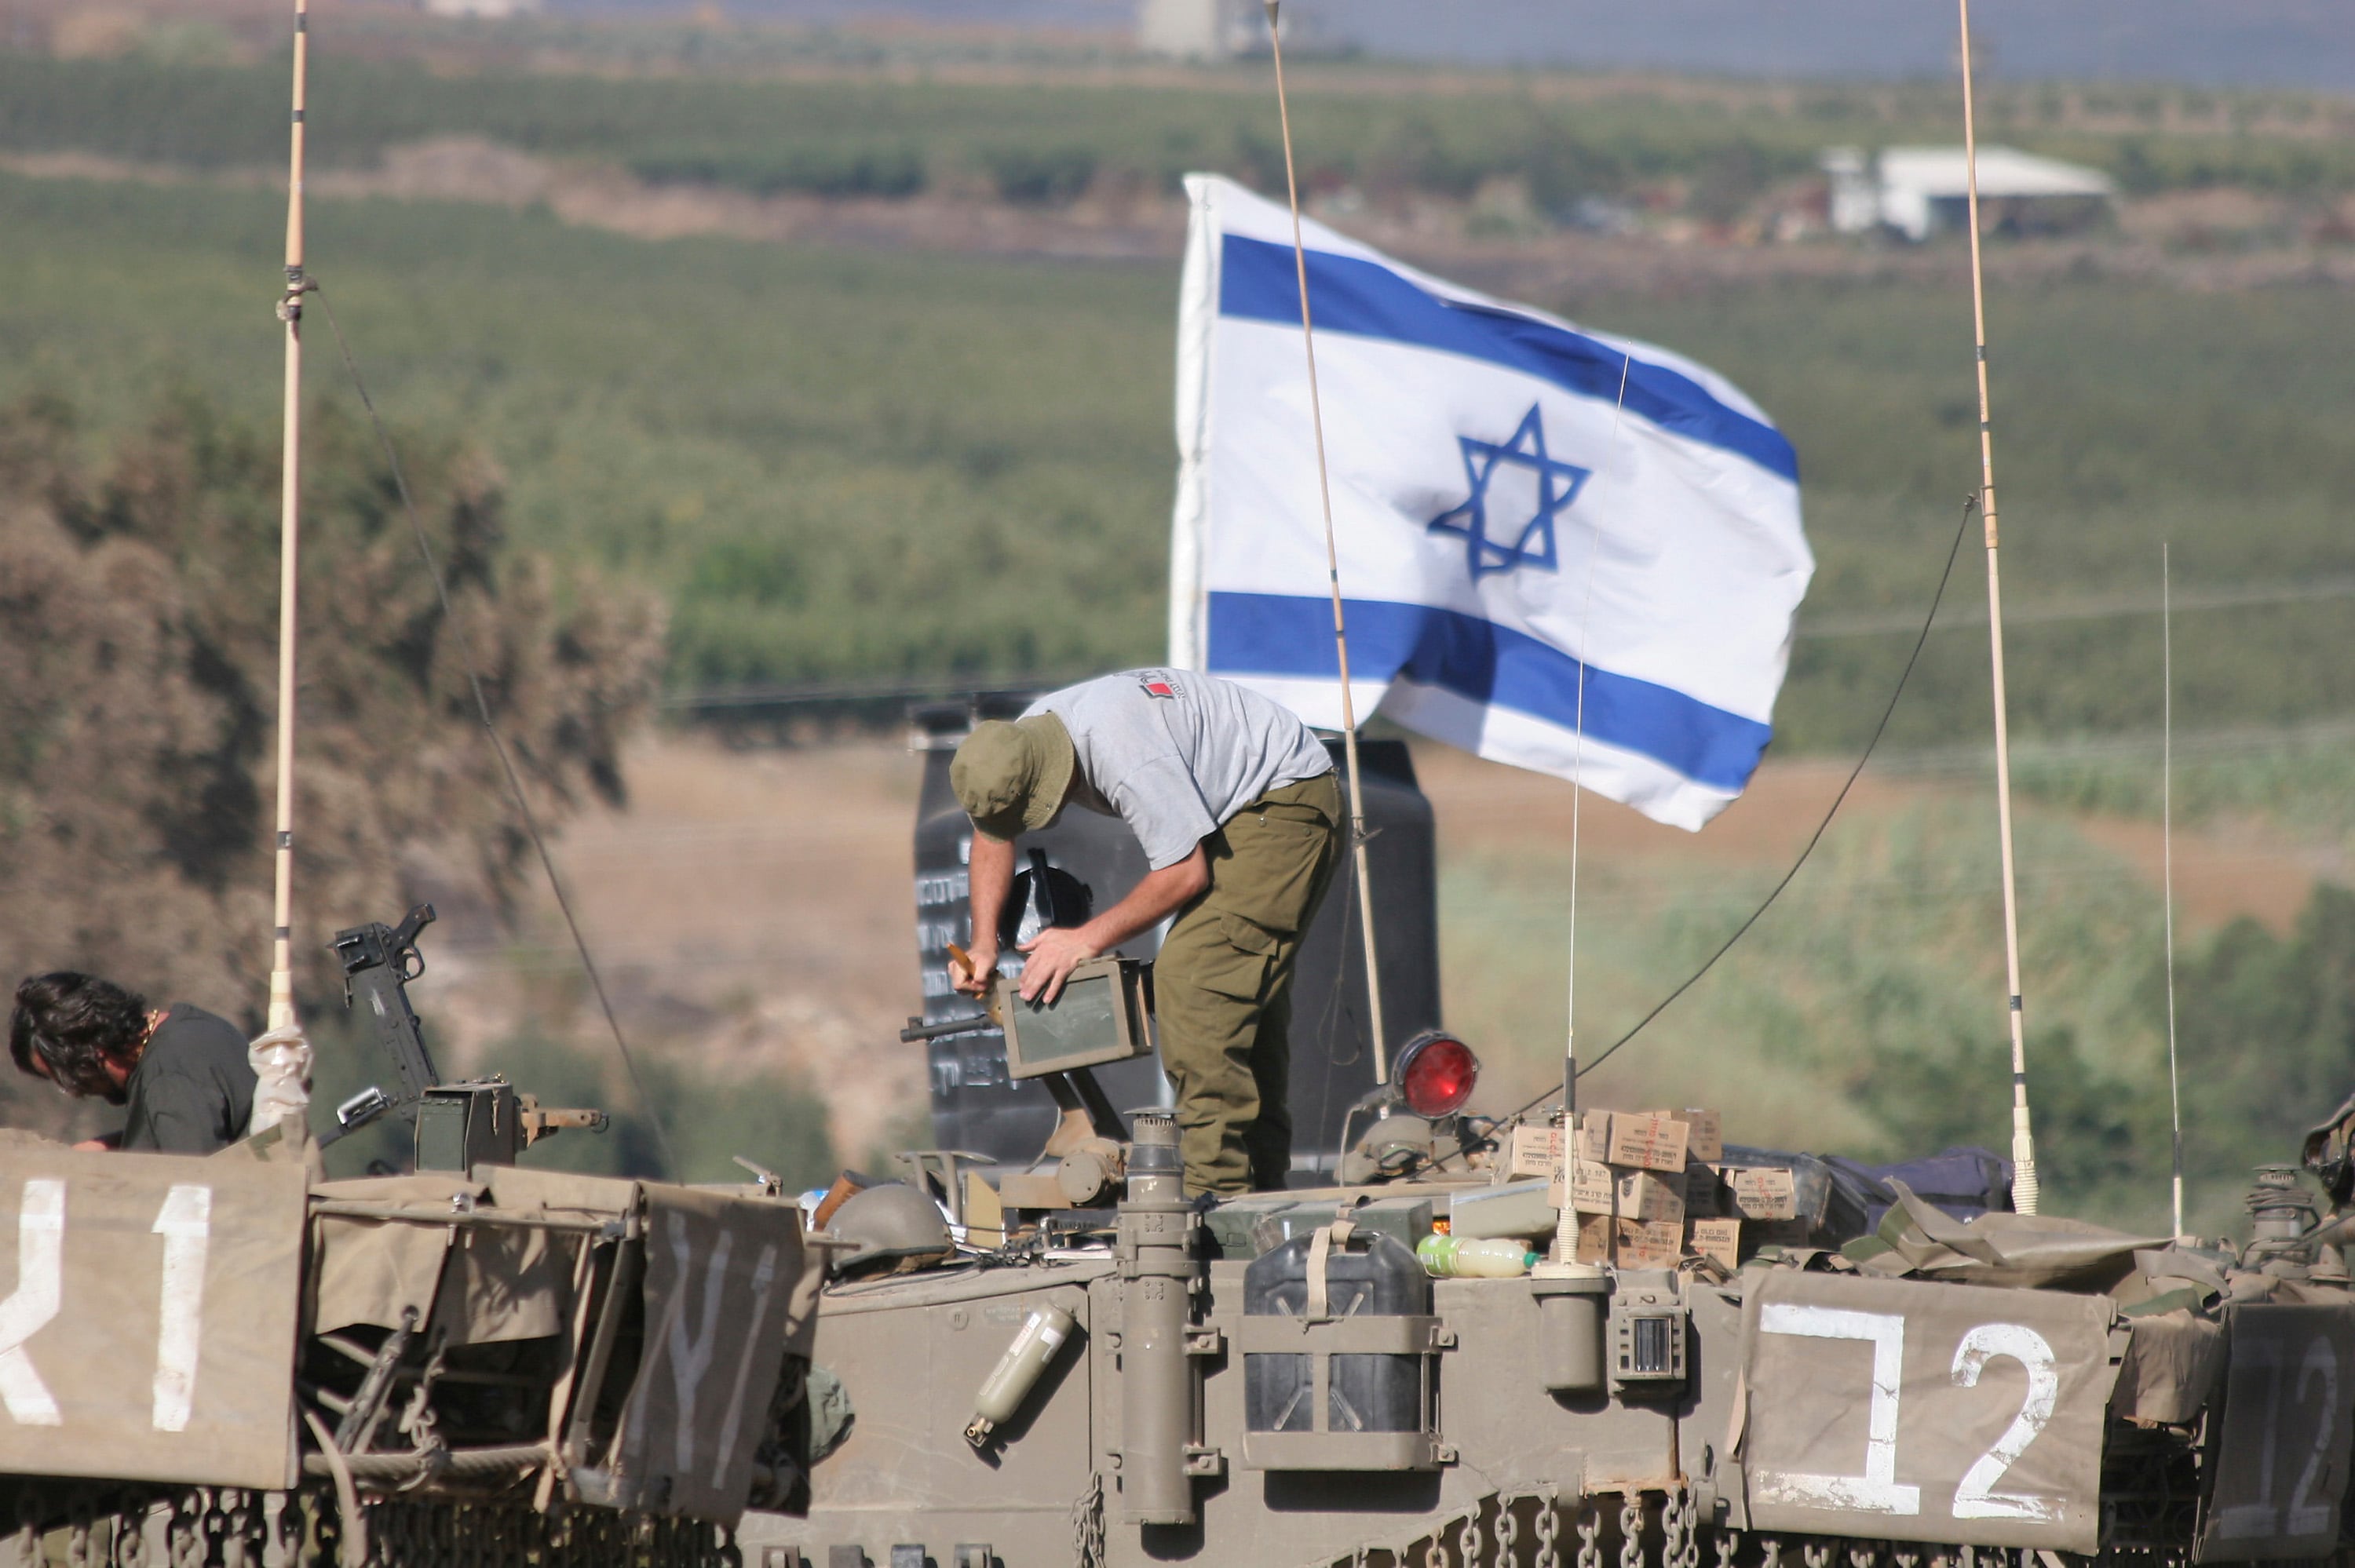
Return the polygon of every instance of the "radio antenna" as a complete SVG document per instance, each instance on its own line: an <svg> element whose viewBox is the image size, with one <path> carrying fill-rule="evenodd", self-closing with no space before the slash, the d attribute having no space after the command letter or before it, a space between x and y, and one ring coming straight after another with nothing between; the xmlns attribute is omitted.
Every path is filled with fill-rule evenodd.
<svg viewBox="0 0 2355 1568"><path fill-rule="evenodd" d="M2169 542L2162 540L2162 822L2163 885L2169 1064L2171 1114L2171 1188L2173 1235L2185 1235L2184 1163L2179 1078L2172 854L2171 764L2172 704L2171 652L2171 567Z"/></svg>
<svg viewBox="0 0 2355 1568"><path fill-rule="evenodd" d="M269 986L268 1027L273 1031L294 1025L292 926L293 765L296 716L296 673L302 355L302 297L312 286L304 275L304 188L307 43L307 0L294 0L288 200L283 291L276 311L285 328L282 478L282 510L275 793L272 963Z"/></svg>
<svg viewBox="0 0 2355 1568"><path fill-rule="evenodd" d="M1377 1083L1388 1083L1389 1071L1373 904L1370 888L1356 718L1346 636L1346 627L1313 340L1305 246L1282 58L1278 0L1263 0L1270 32L1295 256L1295 262L1333 616L1349 800L1351 853L1359 904L1369 1002L1368 1014Z"/></svg>
<svg viewBox="0 0 2355 1568"><path fill-rule="evenodd" d="M2009 1014L2012 1070L2012 1150L2015 1168L2013 1189L2015 1210L2027 1215L2038 1213L2040 1190L2027 1089L2022 988L2018 930L2018 905L2010 787L1997 500L1994 483L1968 7L1969 0L1959 0L1960 56L1966 140L1966 185L1982 478L1977 498L1983 520L1990 620L1990 652Z"/></svg>
<svg viewBox="0 0 2355 1568"><path fill-rule="evenodd" d="M1563 1108L1565 1128L1572 1124L1577 1113L1576 1084L1579 1075L1575 1043L1575 1012L1579 886L1583 749L1588 678L1593 661L1592 609L1595 558L1600 550L1590 547L1580 625L1581 642L1576 695L1573 758L1572 774L1571 855L1568 915L1568 952L1565 1004L1566 1012ZM1632 359L1632 350L1623 353L1623 367L1614 415L1611 452L1615 461L1620 425Z"/></svg>
<svg viewBox="0 0 2355 1568"><path fill-rule="evenodd" d="M1578 1118L1577 1084L1580 1075L1575 1037L1579 874L1581 863L1581 814L1587 685L1593 664L1592 609L1594 569L1600 537L1590 546L1581 620L1572 784L1572 823L1561 1153L1557 1164L1565 1195L1571 1192L1575 1172ZM1549 1274L1575 1266L1578 1216L1566 1195L1558 1217L1552 1250L1546 1263ZM1628 377L1632 366L1632 349L1623 352L1623 368L1614 421L1611 457L1615 461L1619 454L1618 439Z"/></svg>

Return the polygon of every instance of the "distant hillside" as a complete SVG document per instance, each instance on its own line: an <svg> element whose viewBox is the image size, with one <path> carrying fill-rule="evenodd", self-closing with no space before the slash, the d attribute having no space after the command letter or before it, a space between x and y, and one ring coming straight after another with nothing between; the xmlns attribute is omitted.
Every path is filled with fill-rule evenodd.
<svg viewBox="0 0 2355 1568"><path fill-rule="evenodd" d="M1953 69L1955 14L1952 4L1889 5L1888 0L1788 0L1767 7L1742 0L1286 0L1320 37L1353 45L1369 54L1405 59L1706 72L1747 77L1901 79L1945 74ZM2355 91L2355 23L2344 0L1977 0L1973 19L1993 71L2014 79L2133 79L2235 88L2290 86ZM1126 33L1134 7L1125 0L736 0L727 9L736 16L871 26L886 20ZM689 0L557 0L550 9L567 13L690 11Z"/></svg>

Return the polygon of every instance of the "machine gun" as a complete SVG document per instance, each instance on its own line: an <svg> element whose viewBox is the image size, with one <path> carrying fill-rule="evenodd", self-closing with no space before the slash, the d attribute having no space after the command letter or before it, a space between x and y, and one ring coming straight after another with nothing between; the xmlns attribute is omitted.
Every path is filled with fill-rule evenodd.
<svg viewBox="0 0 2355 1568"><path fill-rule="evenodd" d="M540 1110L534 1097L517 1094L502 1076L444 1085L424 1043L421 1024L408 999L407 985L426 971L417 936L437 917L432 904L412 907L397 927L373 923L337 932L330 947L343 967L347 1011L365 998L378 1043L393 1064L397 1092L372 1085L336 1107L336 1126L317 1139L323 1147L391 1113L414 1125L414 1169L464 1172L477 1163L511 1163L522 1150L569 1127L601 1131L609 1122L604 1112L590 1109Z"/></svg>
<svg viewBox="0 0 2355 1568"><path fill-rule="evenodd" d="M378 1043L392 1063L398 1086L397 1095L372 1085L336 1107L337 1128L320 1139L324 1144L360 1128L389 1112L399 1112L404 1120L415 1120L418 1104L442 1082L423 1040L421 1023L410 1003L406 986L426 971L416 938L437 916L431 903L411 908L397 927L375 922L337 932L330 947L343 967L346 1005L348 1011L365 997Z"/></svg>

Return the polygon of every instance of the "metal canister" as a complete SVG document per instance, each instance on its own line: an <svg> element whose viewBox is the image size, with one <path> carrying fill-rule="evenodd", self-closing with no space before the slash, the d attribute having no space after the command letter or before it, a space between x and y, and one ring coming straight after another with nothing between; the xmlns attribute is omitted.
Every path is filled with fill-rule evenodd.
<svg viewBox="0 0 2355 1568"><path fill-rule="evenodd" d="M964 1432L966 1438L976 1448L984 1446L993 1431L1015 1415L1074 1328L1073 1315L1059 1307L1042 1304L1030 1311L1011 1343L988 1375L975 1398L975 1414Z"/></svg>

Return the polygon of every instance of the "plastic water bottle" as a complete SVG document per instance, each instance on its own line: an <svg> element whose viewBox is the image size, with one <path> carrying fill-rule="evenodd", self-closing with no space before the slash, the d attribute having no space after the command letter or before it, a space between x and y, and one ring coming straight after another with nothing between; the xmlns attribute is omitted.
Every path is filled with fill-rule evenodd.
<svg viewBox="0 0 2355 1568"><path fill-rule="evenodd" d="M1417 1247L1417 1255L1428 1273L1433 1276L1500 1278L1524 1276L1538 1262L1538 1255L1529 1250L1521 1241L1508 1238L1462 1239L1436 1233L1423 1238Z"/></svg>

